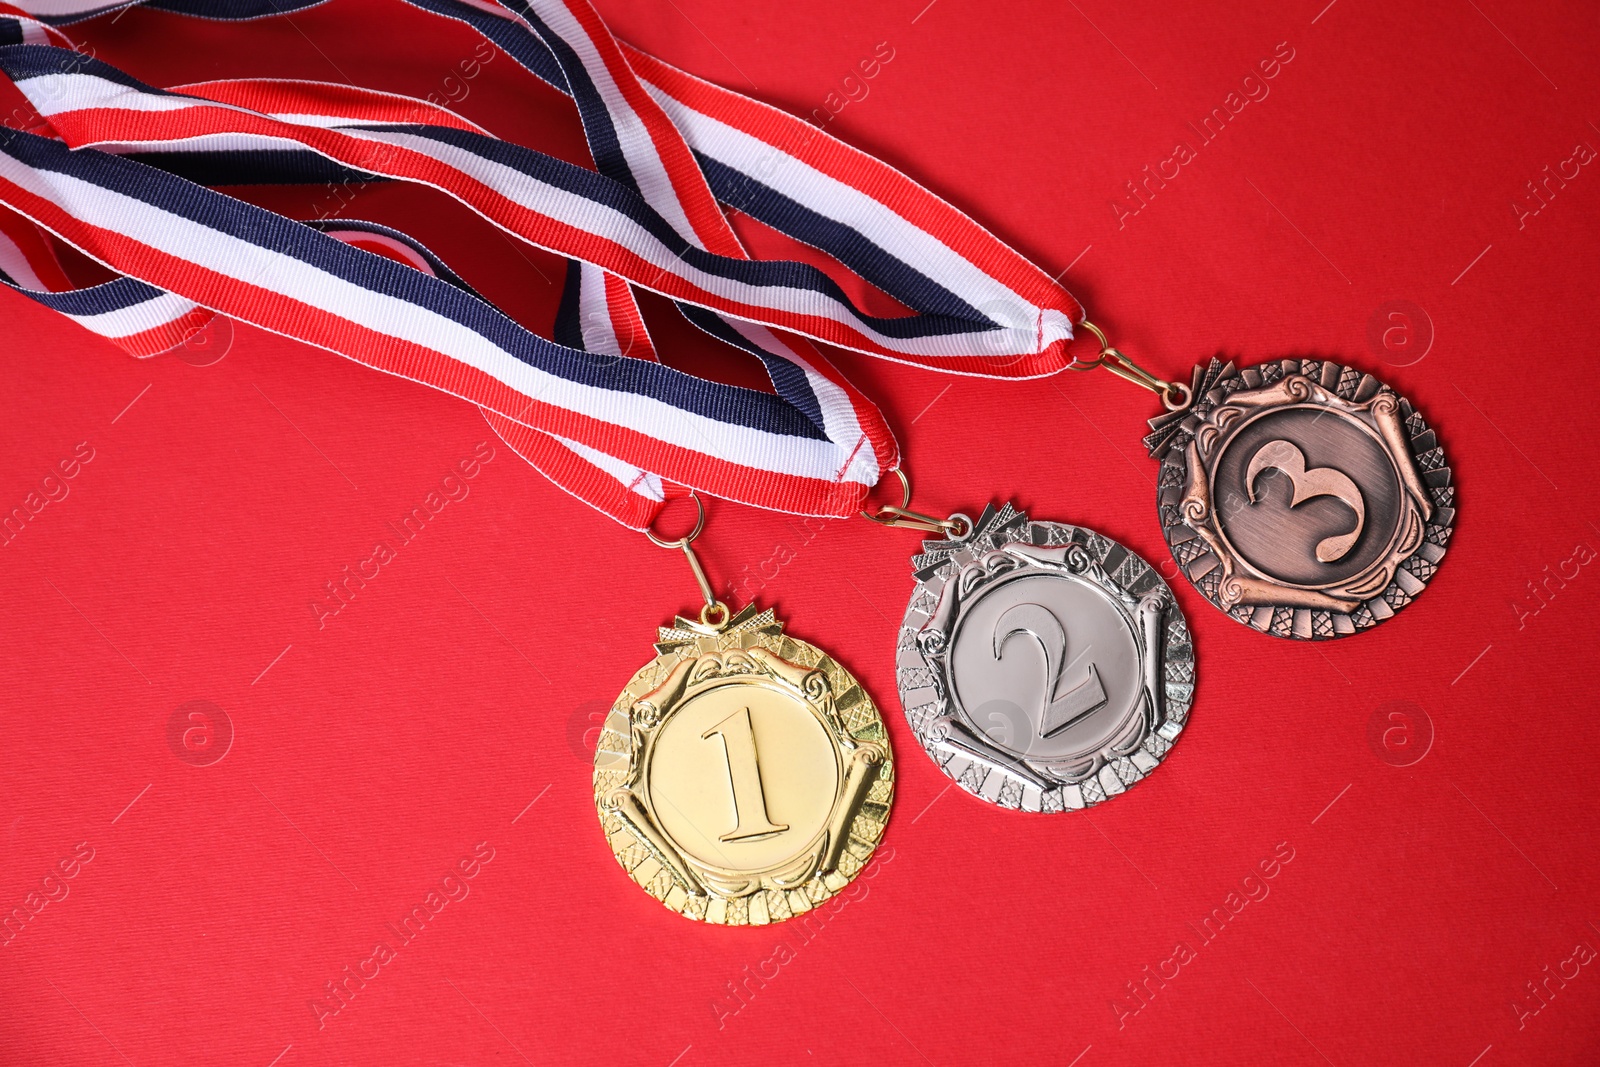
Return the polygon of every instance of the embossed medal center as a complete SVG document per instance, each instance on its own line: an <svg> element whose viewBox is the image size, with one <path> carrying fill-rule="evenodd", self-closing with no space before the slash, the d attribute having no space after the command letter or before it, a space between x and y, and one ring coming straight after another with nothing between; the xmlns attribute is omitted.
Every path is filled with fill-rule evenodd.
<svg viewBox="0 0 1600 1067"><path fill-rule="evenodd" d="M1075 758L1099 749L1123 730L1141 695L1141 660L1131 621L1097 585L1071 576L1031 574L997 583L968 606L952 641L950 664L958 714L994 744L1022 756L1046 759Z"/></svg>
<svg viewBox="0 0 1600 1067"><path fill-rule="evenodd" d="M1319 407L1297 406L1268 410L1244 422L1228 436L1216 463L1212 489L1220 531L1242 560L1266 576L1291 585L1314 588L1345 582L1381 561L1398 533L1403 490L1392 460L1376 434L1349 415Z"/></svg>
<svg viewBox="0 0 1600 1067"><path fill-rule="evenodd" d="M663 829L684 852L712 867L753 872L780 864L801 853L824 830L838 795L840 770L833 742L819 719L795 697L761 684L727 684L691 697L663 724L654 742L649 770L650 797Z"/></svg>

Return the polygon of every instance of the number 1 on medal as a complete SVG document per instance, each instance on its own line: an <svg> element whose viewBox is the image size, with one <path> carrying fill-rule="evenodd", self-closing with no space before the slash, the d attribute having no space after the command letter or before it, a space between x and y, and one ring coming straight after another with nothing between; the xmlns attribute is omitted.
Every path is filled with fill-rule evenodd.
<svg viewBox="0 0 1600 1067"><path fill-rule="evenodd" d="M749 708L744 707L704 733L703 740L719 736L722 740L736 814L736 827L719 838L723 843L765 837L788 830L787 824L774 824L769 820L760 774Z"/></svg>

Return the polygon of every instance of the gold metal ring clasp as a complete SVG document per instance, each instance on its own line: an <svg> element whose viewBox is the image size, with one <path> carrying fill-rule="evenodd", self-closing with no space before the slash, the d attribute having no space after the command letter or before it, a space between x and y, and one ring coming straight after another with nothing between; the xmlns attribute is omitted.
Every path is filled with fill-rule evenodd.
<svg viewBox="0 0 1600 1067"><path fill-rule="evenodd" d="M704 528L706 513L704 506L696 493L691 490L689 496L696 508L696 521L690 532L682 538L671 540L664 539L656 534L652 528L647 528L643 531L648 538L659 547L673 549L683 548L693 541L700 535Z"/></svg>
<svg viewBox="0 0 1600 1067"><path fill-rule="evenodd" d="M644 532L651 542L662 548L682 550L704 599L699 617L702 624L718 630L730 620L731 612L727 605L718 600L697 555L690 545L703 532L706 514L704 505L696 493L691 491L689 495L695 505L697 514L694 526L688 534L675 540L666 540L647 527Z"/></svg>
<svg viewBox="0 0 1600 1067"><path fill-rule="evenodd" d="M971 521L962 515L954 515L946 520L908 509L912 499L912 486L908 475L903 468L897 467L891 470L898 478L902 487L902 502L899 506L885 505L875 514L866 510L861 511L862 516L880 525L913 529L933 533L942 533L954 539L960 539L970 533L972 528Z"/></svg>
<svg viewBox="0 0 1600 1067"><path fill-rule="evenodd" d="M1086 371L1101 367L1131 382L1158 394L1167 409L1175 411L1187 407L1192 397L1190 388L1184 384L1165 381L1147 371L1110 343L1104 331L1086 318L1078 324L1093 335L1100 344L1100 352L1096 357L1086 361L1075 358L1069 369Z"/></svg>

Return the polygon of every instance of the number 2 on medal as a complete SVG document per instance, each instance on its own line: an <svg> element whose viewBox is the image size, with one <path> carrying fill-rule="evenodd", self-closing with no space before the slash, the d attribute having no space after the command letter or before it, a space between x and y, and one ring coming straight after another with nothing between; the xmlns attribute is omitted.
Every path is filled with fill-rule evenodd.
<svg viewBox="0 0 1600 1067"><path fill-rule="evenodd" d="M1045 655L1046 667L1042 706L1037 732L1039 737L1048 738L1107 704L1107 696L1096 665L1091 661L1084 679L1063 691L1067 635L1060 622L1049 609L1034 603L1017 603L1006 609L996 621L993 634L994 659L1000 660L1006 645L1014 635L1025 634L1033 638Z"/></svg>
<svg viewBox="0 0 1600 1067"><path fill-rule="evenodd" d="M788 830L787 824L773 824L769 819L762 785L749 709L745 707L703 733L703 739L721 737L736 814L736 826L718 839L724 843L765 837Z"/></svg>

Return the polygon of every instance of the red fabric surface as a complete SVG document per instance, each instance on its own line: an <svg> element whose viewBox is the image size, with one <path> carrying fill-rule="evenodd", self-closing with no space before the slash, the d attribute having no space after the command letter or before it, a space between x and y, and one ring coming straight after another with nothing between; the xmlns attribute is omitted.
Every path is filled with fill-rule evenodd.
<svg viewBox="0 0 1600 1067"><path fill-rule="evenodd" d="M892 651L916 535L714 506L702 554L718 586L761 599L856 672L884 709L898 760L897 804L879 862L810 938L797 927L710 929L673 916L627 881L596 828L588 751L602 710L648 653L655 626L695 598L686 567L551 487L497 442L470 406L252 329L221 324L185 352L140 363L25 300L6 294L0 508L46 501L0 551L5 693L0 910L40 905L0 951L0 1064L51 1064L974 1063L1590 1064L1600 1048L1594 696L1597 515L1586 343L1595 319L1600 172L1562 162L1599 148L1595 23L1583 4L1250 2L1206 11L1163 4L779 3L603 3L618 35L690 70L803 113L838 105L848 75L884 41L894 53L827 127L904 168L1056 272L1134 357L1171 376L1219 351L1245 361L1312 352L1376 372L1414 400L1438 430L1460 487L1460 519L1444 566L1421 600L1369 634L1316 646L1266 638L1220 616L1185 584L1176 589L1199 648L1199 687L1189 730L1152 778L1091 814L1036 818L995 810L956 791L916 747L895 699ZM1153 512L1155 466L1139 450L1149 397L1098 372L1008 386L839 357L898 427L922 506L939 512L1012 497L1041 518L1092 525L1158 562L1168 558ZM76 29L104 57L157 84L272 73L444 96L495 132L582 159L570 108L501 56L467 76L475 35L391 3L339 0L323 9L240 29L138 11ZM511 243L434 194L375 186L338 211L407 228L524 323L549 328L560 264ZM646 302L664 358L748 381L752 372ZM383 540L394 553L336 616L310 607ZM208 767L179 759L193 701L232 745ZM381 941L395 951L334 1015L312 1007ZM410 944L387 930L460 870L449 902ZM304 218L328 207L326 189L253 193L251 198ZM1192 157L1144 199L1111 206L1182 143ZM392 530L433 492L448 501L408 543ZM1209 142L1193 131L1213 108L1238 110ZM1202 936L1203 919L1233 905L1219 934ZM1400 300L1412 331L1384 333Z"/></svg>

